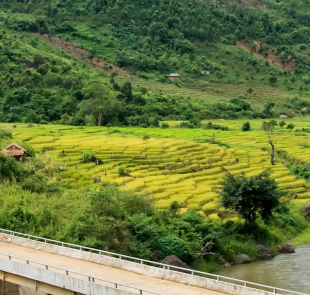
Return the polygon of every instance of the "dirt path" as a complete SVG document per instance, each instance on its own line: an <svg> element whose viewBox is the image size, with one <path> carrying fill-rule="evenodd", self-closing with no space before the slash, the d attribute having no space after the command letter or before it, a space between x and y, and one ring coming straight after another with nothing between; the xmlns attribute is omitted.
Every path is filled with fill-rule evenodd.
<svg viewBox="0 0 310 295"><path fill-rule="evenodd" d="M269 52L267 57L264 57L262 54L258 53L260 46L259 42L256 41L254 42L257 46L257 48L255 52L251 51L250 47L248 44L237 41L237 46L238 46L244 50L250 52L251 52L257 57L264 60L269 62L271 65L274 60L274 62L273 64L283 70L288 71L291 73L294 73L295 67L295 65L293 61L288 63L283 64L279 58L279 57L274 54L270 51Z"/></svg>
<svg viewBox="0 0 310 295"><path fill-rule="evenodd" d="M109 63L103 59L95 56L91 59L89 59L90 52L83 48L83 46L71 43L66 41L60 37L55 36L49 37L47 34L41 35L37 33L33 34L43 39L47 42L56 46L62 50L68 52L92 67L99 69L104 72L110 75L114 72L117 72L120 76L127 77L131 76L129 72Z"/></svg>
<svg viewBox="0 0 310 295"><path fill-rule="evenodd" d="M38 262L73 271L91 276L129 285L162 294L177 295L182 295L186 294L195 295L222 295L223 293L216 292L201 288L191 286L180 283L170 281L139 274L124 270L107 266L68 257L54 254L34 249L24 247L4 242L0 242L0 252ZM72 274L70 275L83 279L83 277ZM0 254L0 258L8 258ZM12 258L11 260L21 262L16 259ZM31 263L29 264L37 267L39 266ZM52 268L51 271L60 272ZM111 287L108 283L101 283ZM85 281L89 278L85 277Z"/></svg>

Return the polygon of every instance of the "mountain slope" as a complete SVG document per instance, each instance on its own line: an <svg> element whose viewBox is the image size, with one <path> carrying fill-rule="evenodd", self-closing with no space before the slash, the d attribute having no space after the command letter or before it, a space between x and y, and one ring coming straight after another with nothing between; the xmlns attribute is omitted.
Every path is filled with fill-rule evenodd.
<svg viewBox="0 0 310 295"><path fill-rule="evenodd" d="M2 80L5 85L0 96L2 103L2 121L26 120L24 109L30 107L40 118L35 120L52 121L59 120L66 112L72 117L76 117L75 124L85 123L86 117L91 115L89 103L82 102L92 97L95 101L96 95L85 91L90 80L87 74L95 72L87 66L96 67L108 94L112 90L121 94L113 93L115 105L123 105L117 116L106 120L102 124L114 123L143 124L150 119L140 120L143 113L141 106L125 89L129 84L121 91L122 85L116 84L125 82L129 77L134 87L134 92L140 92L142 85L151 91L208 100L195 102L201 108L210 109L210 105L215 106L214 110L202 111L196 114L201 119L245 116L250 117L266 117L278 115L284 112L292 116L308 105L307 96L310 82L309 71L310 62L308 46L310 39L308 18L306 10L310 5L305 1L284 0L279 2L270 0L254 1L237 1L233 3L229 1L179 1L153 0L147 1L129 0L125 1L99 0L78 1L34 0L30 2L3 0L0 4L0 20L3 27L14 41L14 32L28 32L44 34L46 40L75 56L75 58L60 52L61 57L80 64L77 72L75 65L70 69L59 71L57 61L41 60L42 66L34 59L36 55L44 57L49 55L50 46L43 48L38 55L33 44L39 41L27 40L33 49L19 50L13 61L26 59L37 64L33 71L49 78L52 74L69 75L75 82L68 88L55 82L60 99L57 105L58 110L52 114L48 114L47 108L31 104L27 106L25 99L10 98L15 89L22 92L27 82L11 85ZM195 116L195 110L188 102L184 111L163 112L153 107L149 115L156 120L172 117L176 119L189 119ZM52 82L46 83L45 78L35 86L37 95L43 95L48 102L54 94L46 90ZM246 99L251 106L249 111L236 107L234 101L224 102L233 98ZM169 85L165 77L168 72L178 72L182 79ZM266 103L275 103L274 112L265 113ZM110 81L106 74L111 75L115 71L120 75ZM10 111L10 107L22 107L22 111ZM209 71L211 75L201 76L200 71ZM76 47L83 48L76 54L71 49ZM142 90L142 98L147 99L146 91ZM218 106L223 99L224 107ZM12 61L12 56L4 54ZM80 109L84 104L84 114ZM2 39L1 44L9 43ZM8 70L2 69L6 76ZM86 104L89 110L85 114ZM25 33L17 33L22 37ZM126 120L133 116L134 120ZM88 124L94 123L92 118ZM52 36L59 35L61 39Z"/></svg>

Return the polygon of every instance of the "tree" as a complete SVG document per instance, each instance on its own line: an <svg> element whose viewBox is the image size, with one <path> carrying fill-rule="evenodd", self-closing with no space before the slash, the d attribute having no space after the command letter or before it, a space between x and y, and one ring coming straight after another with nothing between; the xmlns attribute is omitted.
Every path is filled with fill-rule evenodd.
<svg viewBox="0 0 310 295"><path fill-rule="evenodd" d="M122 105L116 98L118 92L109 91L104 87L95 84L83 90L84 97L89 98L80 104L80 108L82 115L86 116L87 115L93 115L97 121L97 125L100 126L104 125L110 122L110 121L117 120L122 107Z"/></svg>
<svg viewBox="0 0 310 295"><path fill-rule="evenodd" d="M149 135L144 135L143 137L143 141L146 141L146 149L147 147L148 140L151 138Z"/></svg>
<svg viewBox="0 0 310 295"><path fill-rule="evenodd" d="M250 177L246 177L244 172L235 176L228 171L221 183L222 187L216 190L221 198L221 204L224 208L234 210L243 218L244 218L248 227L253 227L257 218L260 216L263 220L265 220L272 215L272 210L280 204L280 198L285 195L284 191L280 190L274 179L270 177L270 170L265 170L265 171L256 176Z"/></svg>
<svg viewBox="0 0 310 295"><path fill-rule="evenodd" d="M242 131L246 132L244 131L250 131L251 129L250 123L249 122L245 122L242 127Z"/></svg>
<svg viewBox="0 0 310 295"><path fill-rule="evenodd" d="M272 114L272 109L274 108L275 104L274 102L269 102L264 105L264 110L262 111L266 114L271 116Z"/></svg>
<svg viewBox="0 0 310 295"><path fill-rule="evenodd" d="M65 123L70 121L71 118L66 112L63 116L62 114L61 120Z"/></svg>
<svg viewBox="0 0 310 295"><path fill-rule="evenodd" d="M275 165L274 159L275 153L275 147L272 140L270 136L270 130L268 133L268 139L267 143L270 144L271 148L271 164L274 165Z"/></svg>
<svg viewBox="0 0 310 295"><path fill-rule="evenodd" d="M85 163L89 162L91 157L94 155L92 151L90 150L84 150L83 153L83 159L84 163Z"/></svg>
<svg viewBox="0 0 310 295"><path fill-rule="evenodd" d="M286 129L290 130L291 131L295 128L294 124L291 123L287 125Z"/></svg>
<svg viewBox="0 0 310 295"><path fill-rule="evenodd" d="M272 76L269 77L269 81L272 85L273 84L277 83L277 77L273 76Z"/></svg>
<svg viewBox="0 0 310 295"><path fill-rule="evenodd" d="M285 121L280 121L279 123L279 127L282 129L285 127L286 123Z"/></svg>
<svg viewBox="0 0 310 295"><path fill-rule="evenodd" d="M276 125L277 127L277 121L273 120L272 120L268 122L266 122L264 121L262 125L262 129L263 131L267 131L269 133L273 131L275 127Z"/></svg>

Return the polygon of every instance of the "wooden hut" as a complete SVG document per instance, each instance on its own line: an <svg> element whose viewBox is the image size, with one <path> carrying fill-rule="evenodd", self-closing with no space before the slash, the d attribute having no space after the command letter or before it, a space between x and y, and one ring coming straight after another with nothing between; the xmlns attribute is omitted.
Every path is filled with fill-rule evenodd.
<svg viewBox="0 0 310 295"><path fill-rule="evenodd" d="M170 73L170 74L166 76L168 80L179 80L180 79L180 75L176 73Z"/></svg>
<svg viewBox="0 0 310 295"><path fill-rule="evenodd" d="M7 155L14 157L17 161L22 161L26 152L26 150L16 143L12 143L12 144L8 146L2 150L0 152Z"/></svg>

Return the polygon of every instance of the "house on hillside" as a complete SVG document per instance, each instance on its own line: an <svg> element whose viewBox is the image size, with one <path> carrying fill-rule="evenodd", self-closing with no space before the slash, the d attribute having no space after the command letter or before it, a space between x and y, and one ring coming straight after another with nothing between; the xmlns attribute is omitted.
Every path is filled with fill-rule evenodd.
<svg viewBox="0 0 310 295"><path fill-rule="evenodd" d="M176 73L170 73L170 74L166 76L168 80L179 80L180 79L180 75Z"/></svg>
<svg viewBox="0 0 310 295"><path fill-rule="evenodd" d="M201 75L203 76L204 75L210 75L210 72L208 71L201 71Z"/></svg>
<svg viewBox="0 0 310 295"><path fill-rule="evenodd" d="M22 161L26 152L26 150L16 143L12 143L12 144L8 146L2 150L0 152L4 154L8 155L15 158L18 161Z"/></svg>

